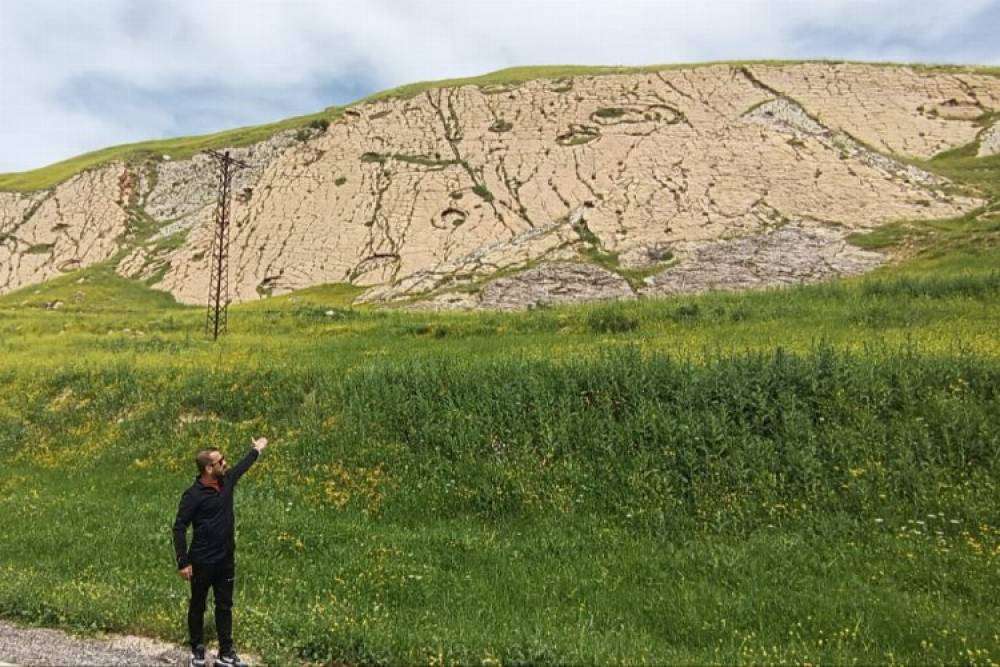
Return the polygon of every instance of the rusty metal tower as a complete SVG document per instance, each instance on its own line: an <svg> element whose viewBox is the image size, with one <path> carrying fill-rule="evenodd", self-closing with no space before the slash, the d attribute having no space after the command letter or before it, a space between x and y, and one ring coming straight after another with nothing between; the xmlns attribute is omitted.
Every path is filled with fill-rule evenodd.
<svg viewBox="0 0 1000 667"><path fill-rule="evenodd" d="M231 157L229 152L222 153L210 149L207 154L213 158L219 166L219 185L215 218L215 229L212 240L211 253L210 279L206 325L206 332L216 341L220 333L225 333L227 326L227 312L229 301L228 269L229 251L230 203L232 178L237 168L251 168L246 163Z"/></svg>

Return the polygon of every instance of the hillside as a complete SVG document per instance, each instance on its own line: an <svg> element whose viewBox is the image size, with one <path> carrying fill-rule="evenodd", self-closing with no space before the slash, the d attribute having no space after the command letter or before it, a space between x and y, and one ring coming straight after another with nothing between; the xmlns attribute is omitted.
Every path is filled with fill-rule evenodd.
<svg viewBox="0 0 1000 667"><path fill-rule="evenodd" d="M1000 167L996 70L839 63L719 63L685 67L519 69L467 80L414 84L316 115L214 135L112 148L25 174L0 176L0 561L0 618L87 635L113 631L183 643L188 586L175 573L170 530L180 493L193 481L193 453L211 444L236 461L261 434L272 442L238 489L236 646L270 664L997 664L1000 655ZM204 335L205 246L215 179L198 151L227 146L258 167L237 182L229 332L215 342Z"/></svg>
<svg viewBox="0 0 1000 667"><path fill-rule="evenodd" d="M237 645L273 664L433 664L992 663L998 662L1000 480L1000 224L998 156L979 157L969 144L920 164L990 202L959 217L895 222L850 233L850 247L895 258L859 276L779 289L682 294L616 303L538 307L526 312L424 312L354 303L368 288L339 281L232 306L229 333L215 343L203 336L205 312L117 272L125 252L0 297L0 527L0 617L89 635L110 630L183 643L186 585L174 574L169 529L180 491L192 482L192 453L211 442L235 459L261 433L273 443L240 484ZM455 292L501 300L516 270ZM582 256L641 285L645 276L591 251ZM168 253L184 244L167 236L148 243ZM152 239L158 226L150 221L136 236Z"/></svg>
<svg viewBox="0 0 1000 667"><path fill-rule="evenodd" d="M203 337L204 309L176 303L166 294L121 277L109 261L0 297L0 519L0 617L82 633L113 631L183 642L186 586L174 573L169 529L179 494L193 479L192 454L209 442L236 459L260 433L273 442L239 488L237 645L275 664L458 664L951 663L988 664L997 662L1000 448L1000 215L890 225L854 238L854 243L908 257L859 277L779 290L691 295L617 303L536 308L528 312L428 313L350 305L363 288L337 283L232 307L229 334L215 343Z"/></svg>
<svg viewBox="0 0 1000 667"><path fill-rule="evenodd" d="M726 63L684 67L523 69L497 73L479 79L419 84L373 96L354 105L272 125L195 138L108 149L31 174L0 176L0 231L0 294L109 261L119 274L168 292L182 303L201 303L207 290L208 251L216 174L198 149L229 146L255 168L237 177L230 282L234 301L249 301L325 283L346 283L365 288L358 301L438 308L520 308L538 303L644 296L810 282L868 271L891 258L874 248L859 248L847 239L887 223L977 217L994 201L1000 80L992 70L817 62L809 63Z"/></svg>

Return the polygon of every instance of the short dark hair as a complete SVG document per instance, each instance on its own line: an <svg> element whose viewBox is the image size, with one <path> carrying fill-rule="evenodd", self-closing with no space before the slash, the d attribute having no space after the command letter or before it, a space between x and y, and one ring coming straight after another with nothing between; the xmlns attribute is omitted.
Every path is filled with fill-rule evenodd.
<svg viewBox="0 0 1000 667"><path fill-rule="evenodd" d="M198 474L201 475L206 467L213 464L213 460L211 456L211 452L218 452L219 448L208 448L199 451L196 456L196 465L198 469Z"/></svg>

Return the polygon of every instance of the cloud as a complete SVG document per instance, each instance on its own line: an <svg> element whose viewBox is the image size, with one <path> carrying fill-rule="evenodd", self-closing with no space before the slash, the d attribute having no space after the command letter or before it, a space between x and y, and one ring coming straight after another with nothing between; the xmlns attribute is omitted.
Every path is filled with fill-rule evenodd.
<svg viewBox="0 0 1000 667"><path fill-rule="evenodd" d="M112 144L212 131L275 120L350 101L379 90L414 81L474 75L509 66L539 64L647 64L727 59L828 57L867 60L1000 63L1000 47L991 32L1000 22L1000 1L971 0L940 3L887 0L880 2L855 0L682 2L675 0L460 0L361 0L328 2L227 0L70 3L44 0L28 3L0 0L0 171L24 170Z"/></svg>

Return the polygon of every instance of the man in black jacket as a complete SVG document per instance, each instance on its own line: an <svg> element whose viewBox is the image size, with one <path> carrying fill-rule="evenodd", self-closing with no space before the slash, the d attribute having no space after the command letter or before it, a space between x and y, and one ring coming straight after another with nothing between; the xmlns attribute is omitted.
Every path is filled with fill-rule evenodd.
<svg viewBox="0 0 1000 667"><path fill-rule="evenodd" d="M215 619L220 647L217 665L246 667L233 650L232 631L232 608L235 573L235 524L233 494L237 483L267 445L266 437L253 440L252 449L231 469L218 449L212 448L199 451L196 457L199 475L182 496L173 528L173 538L179 576L191 582L191 595L188 614L189 637L192 650L190 666L201 667L205 664L205 648L203 644L203 624L208 588L213 588L215 603ZM194 523L194 534L190 550L186 546L186 530L190 523Z"/></svg>

